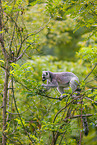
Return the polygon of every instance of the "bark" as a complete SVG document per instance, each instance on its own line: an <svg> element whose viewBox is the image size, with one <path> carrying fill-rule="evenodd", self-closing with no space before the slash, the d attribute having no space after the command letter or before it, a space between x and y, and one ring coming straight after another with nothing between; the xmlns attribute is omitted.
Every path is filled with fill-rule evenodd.
<svg viewBox="0 0 97 145"><path fill-rule="evenodd" d="M4 41L2 29L3 25L2 24L3 15L2 8L2 4L1 0L0 1L0 40L2 51L3 54L5 59L7 60L8 58L7 52L4 46Z"/></svg>
<svg viewBox="0 0 97 145"><path fill-rule="evenodd" d="M6 111L7 97L8 85L9 71L9 66L8 62L6 63L5 76L4 88L3 92L4 90L3 97L3 130L2 143L4 145L6 145L6 132L5 134L6 126Z"/></svg>
<svg viewBox="0 0 97 145"><path fill-rule="evenodd" d="M1 31L0 36L0 40L2 52L4 56L5 64L5 79L4 83L3 98L3 114L2 112L3 116L3 127L2 132L3 130L2 141L2 145L6 145L6 132L5 134L6 128L6 109L7 95L8 85L9 71L9 62L7 52L4 45L4 39L2 31L2 25L3 27L2 22L3 16L2 18L3 14L2 9L2 4L1 0L0 1L0 33Z"/></svg>

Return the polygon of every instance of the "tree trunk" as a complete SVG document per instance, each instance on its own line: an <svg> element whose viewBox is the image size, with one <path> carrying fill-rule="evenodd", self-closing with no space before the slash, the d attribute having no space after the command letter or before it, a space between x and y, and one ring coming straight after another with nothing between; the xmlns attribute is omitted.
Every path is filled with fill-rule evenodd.
<svg viewBox="0 0 97 145"><path fill-rule="evenodd" d="M5 79L4 83L3 98L3 117L2 115L3 121L3 127L2 132L3 130L2 140L2 144L5 145L6 145L6 132L5 134L6 128L6 107L7 97L8 85L9 71L9 63L8 56L6 50L4 46L4 39L2 29L2 21L3 17L2 4L1 0L0 1L0 40L3 56L4 54L5 66Z"/></svg>
<svg viewBox="0 0 97 145"><path fill-rule="evenodd" d="M5 134L6 126L6 110L7 98L8 84L9 72L9 68L8 70L9 65L7 61L5 71L5 78L4 87L3 100L3 130L2 143L4 145L6 145L6 132Z"/></svg>

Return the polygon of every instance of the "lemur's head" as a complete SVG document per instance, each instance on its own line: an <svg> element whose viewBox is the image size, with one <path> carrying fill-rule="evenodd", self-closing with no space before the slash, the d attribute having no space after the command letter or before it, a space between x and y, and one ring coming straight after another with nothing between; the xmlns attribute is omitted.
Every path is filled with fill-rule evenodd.
<svg viewBox="0 0 97 145"><path fill-rule="evenodd" d="M43 71L42 74L42 81L46 81L44 80L49 79L50 75L49 76L49 71Z"/></svg>

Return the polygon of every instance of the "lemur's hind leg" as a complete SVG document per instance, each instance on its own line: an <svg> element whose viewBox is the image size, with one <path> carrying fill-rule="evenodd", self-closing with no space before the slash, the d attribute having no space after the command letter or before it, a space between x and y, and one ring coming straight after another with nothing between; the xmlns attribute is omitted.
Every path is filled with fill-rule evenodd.
<svg viewBox="0 0 97 145"><path fill-rule="evenodd" d="M59 87L57 88L58 90L61 94L60 99L64 98L65 97L67 96L62 94L66 93L64 91L64 87Z"/></svg>
<svg viewBox="0 0 97 145"><path fill-rule="evenodd" d="M72 90L72 93L76 90L79 83L79 82L74 76L70 81L70 86Z"/></svg>

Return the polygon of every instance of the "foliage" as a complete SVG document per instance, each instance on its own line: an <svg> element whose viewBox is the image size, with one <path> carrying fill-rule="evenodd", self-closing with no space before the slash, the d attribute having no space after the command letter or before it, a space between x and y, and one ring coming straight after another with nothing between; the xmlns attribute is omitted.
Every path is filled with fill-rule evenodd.
<svg viewBox="0 0 97 145"><path fill-rule="evenodd" d="M82 48L78 54L80 56L82 56L80 57L84 59L82 60L84 60L91 63L95 64L97 61L97 47L95 46L94 48L88 47Z"/></svg>
<svg viewBox="0 0 97 145"><path fill-rule="evenodd" d="M32 133L31 138L34 140L35 144L46 144L46 142L51 143L52 138L52 134L53 130L55 132L59 131L60 134L64 134L62 136L60 135L57 141L58 144L61 140L61 138L65 133L65 137L68 138L67 143L70 144L76 144L76 140L72 138L72 141L70 137L74 137L74 133L77 138L79 135L79 133L76 134L75 132L79 132L80 128L81 127L78 127L77 119L67 119L70 123L63 122L65 118L69 112L69 108L67 107L64 111L59 114L54 123L53 121L54 119L59 110L68 104L72 99L73 98L66 99L68 98L61 100L63 101L57 100L53 100L46 97L44 96L49 96L57 98L59 97L57 90L53 90L45 94L39 91L40 90L42 89L41 86L42 83L41 80L42 71L47 69L51 71L71 71L75 73L79 78L83 80L87 74L87 68L83 66L81 61L75 63L71 62L72 63L68 62L57 61L57 59L51 56L41 57L41 58L37 56L33 56L32 60L28 60L27 62L22 65L12 63L11 65L13 69L10 73L16 83L15 88L15 96L20 115L21 113L23 123L27 129L27 130L31 135ZM22 144L26 143L27 145L29 141L26 135L24 135L23 127L22 126L21 121L18 117L18 115L14 115L14 113L16 113L14 106L13 107L13 111L11 111L11 108L7 109L8 112L11 112L11 118L15 118L11 122L11 124L8 120L8 130L6 130L8 136L12 141L14 135L14 140L18 140L16 136L20 136L20 140ZM97 101L96 94L97 96L97 91L95 90L91 91L87 90L84 96L85 97L86 96L93 99L92 100L91 102L84 98L83 100L84 102L83 107L85 107L83 111L88 113L87 114L95 113L93 112L97 111L92 106L91 103L95 104L93 101ZM73 113L76 115L80 114L80 107L82 106L75 104L70 104L70 108L72 108ZM90 121L89 128L92 127L91 120L92 119L92 123L95 124L95 119L92 118L87 121ZM81 84L83 89L82 93L84 93L84 85L86 84ZM12 125L14 122L14 127L12 130ZM14 132L13 135L8 135L12 133L10 132ZM64 125L65 126L61 129L59 128ZM62 143L65 143L65 140L63 139ZM11 100L11 98L10 97L9 104ZM79 70L81 70L80 74ZM70 134L70 136L67 135Z"/></svg>
<svg viewBox="0 0 97 145"><path fill-rule="evenodd" d="M88 44L95 44L96 38L96 23L94 26L94 23L96 15L91 17L91 13L89 13L96 4L95 5L95 1L93 5L92 6L91 2L83 1L63 1L53 0L51 1L47 0L49 1L44 1L44 3L38 4L36 6L32 7L33 6L29 7L29 8L25 15L26 16L25 21L26 19L26 26L27 24L29 30L31 31L37 27L41 27L42 23L49 20L49 16L50 18L50 23L45 28L39 36L38 42L37 46L36 46L39 51L39 54L44 55L51 55L56 56L60 59L58 60L76 60L75 53L75 52L79 50L82 45L87 46ZM86 13L84 7L85 3L88 3L87 9ZM92 22L93 21L91 24L88 22L87 21L91 19ZM82 20L85 19L84 22L84 24L82 24ZM89 37L93 35L95 39L95 40L91 37ZM87 19L83 17L86 16L86 18L88 14L88 18ZM80 11L81 8L81 12L76 12L79 10ZM31 57L31 53L29 53L30 58ZM88 24L90 24L91 25L89 27ZM92 42L92 43L90 42L91 40ZM88 36L88 41L87 39ZM33 8L33 12L32 10ZM89 12L88 10L89 8ZM49 11L49 15L48 13ZM85 12L85 16L84 14ZM33 18L32 16L33 14ZM41 52L40 50L41 48Z"/></svg>
<svg viewBox="0 0 97 145"><path fill-rule="evenodd" d="M97 51L95 33L96 31L96 21L95 23L96 16L95 1L93 0L88 2L84 0L79 1L71 0L73 1L62 0L64 1L54 0L47 1L29 0L30 1L24 0L10 1L2 1L2 9L0 4L0 10L3 10L0 15L0 41L1 45L0 56L1 57L0 64L0 70L1 74L0 79L0 100L1 98L0 107L0 144L3 139L3 144L34 144L38 145L43 144L72 144L74 145L82 143L83 144L96 144L97 138L96 139L97 113ZM53 89L47 92L41 86L42 83L41 78L43 70L47 70L55 72L69 71L75 73L79 77L80 81L80 85L81 91L78 96L76 92L72 95L69 89L66 91L67 97L60 100L59 95L57 89ZM46 48L55 47L54 53L58 54L60 52L61 57L64 49L64 46L68 46L73 45L70 49L76 47L78 51L76 54L79 60L75 62L69 62L60 60L56 57L50 56L38 56L40 49L45 47L46 51L51 51ZM82 119L86 114L88 122L89 128L89 134L86 138L84 135L84 129L82 123ZM86 41L86 37L90 35L89 31L94 34L91 38ZM73 99L73 95L77 95L77 97ZM29 54L30 58L28 60L27 58ZM84 39L84 42L79 40ZM90 39L93 43L89 42ZM86 35L88 31L89 35ZM74 29L75 33L73 34ZM79 50L79 46L81 49ZM70 53L69 55L72 57Z"/></svg>
<svg viewBox="0 0 97 145"><path fill-rule="evenodd" d="M95 19L97 15L96 2L93 0L92 1L90 0L89 1L85 0L77 1L73 0L67 1L69 0L58 1L60 0L48 0L47 3L47 8L51 15L54 16L58 16L64 18L64 16L69 15L78 21L80 22L77 25L78 27L85 26L89 28L92 26L95 26L96 24L96 23ZM96 31L96 30L97 29L93 30Z"/></svg>

